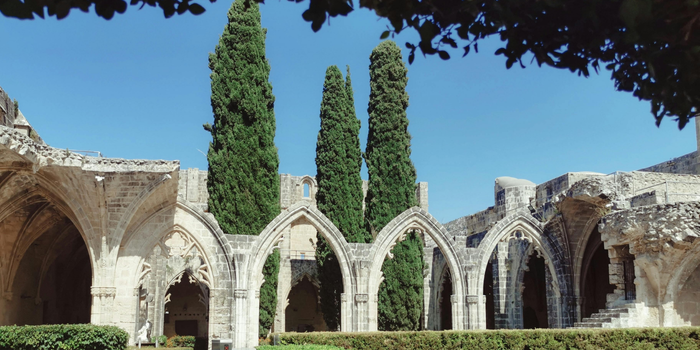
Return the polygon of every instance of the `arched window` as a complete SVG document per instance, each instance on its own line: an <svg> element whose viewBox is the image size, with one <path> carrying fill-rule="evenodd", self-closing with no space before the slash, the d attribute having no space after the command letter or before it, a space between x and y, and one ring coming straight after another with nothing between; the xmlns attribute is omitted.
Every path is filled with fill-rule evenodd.
<svg viewBox="0 0 700 350"><path fill-rule="evenodd" d="M310 196L310 188L309 184L305 182L303 185L303 198L309 198Z"/></svg>

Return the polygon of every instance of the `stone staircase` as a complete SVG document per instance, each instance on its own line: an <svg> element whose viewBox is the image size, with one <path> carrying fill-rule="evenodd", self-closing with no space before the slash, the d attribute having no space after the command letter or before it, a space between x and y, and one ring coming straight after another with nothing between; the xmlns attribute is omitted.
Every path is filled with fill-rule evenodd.
<svg viewBox="0 0 700 350"><path fill-rule="evenodd" d="M589 317L584 319L580 322L576 322L572 328L622 328L635 327L638 323L637 319L640 315L640 311L637 304L632 303L622 305L616 308L606 309L600 309L599 312L593 314Z"/></svg>

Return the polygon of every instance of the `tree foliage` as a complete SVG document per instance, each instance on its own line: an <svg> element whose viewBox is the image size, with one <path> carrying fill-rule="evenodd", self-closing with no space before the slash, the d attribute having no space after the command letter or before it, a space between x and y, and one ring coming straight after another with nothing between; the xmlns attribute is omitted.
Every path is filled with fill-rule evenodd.
<svg viewBox="0 0 700 350"><path fill-rule="evenodd" d="M368 229L374 237L391 220L407 209L417 204L415 193L416 172L410 157L410 135L408 131L408 120L406 113L409 98L405 89L408 81L406 68L402 60L400 48L392 41L387 40L379 44L373 51L370 57L370 94L368 110L369 118L369 127L365 158L367 164L369 178L365 216Z"/></svg>
<svg viewBox="0 0 700 350"><path fill-rule="evenodd" d="M406 239L396 245L392 251L393 258L385 260L382 266L385 279L380 286L378 297L378 324L380 330L389 331L396 331L417 330L421 329L420 321L423 308L423 275L424 265L422 243L421 238L412 230L407 235Z"/></svg>
<svg viewBox="0 0 700 350"><path fill-rule="evenodd" d="M370 73L369 130L365 158L368 168L369 180L365 214L368 231L375 236L394 218L407 209L417 204L415 193L416 171L410 159L410 137L406 112L408 105L408 95L405 90L408 79L400 48L392 41L384 41L375 48L370 57ZM414 233L409 233L407 239L397 244L392 251L395 258L384 261L383 267L384 279L379 289L378 320L380 330L419 330L423 301L423 284L422 280L423 262L422 242Z"/></svg>
<svg viewBox="0 0 700 350"><path fill-rule="evenodd" d="M280 253L278 249L274 249L272 253L268 257L263 267L263 275L265 280L260 289L260 302L259 325L259 336L263 338L267 336L273 324L276 313L277 299L277 294L278 278L280 266Z"/></svg>
<svg viewBox="0 0 700 350"><path fill-rule="evenodd" d="M269 80L270 67L265 56L265 32L261 26L258 4L249 0L235 0L228 13L228 22L213 54L208 58L211 71L211 103L214 115L214 125L205 125L205 129L210 131L213 139L208 152L209 169L207 186L209 194L209 210L216 218L223 231L229 234L258 235L280 212L279 196L280 188L278 171L279 160L274 141L275 131L274 98ZM261 288L261 328L270 329L276 310L277 272L279 268L279 252L269 255L265 265L265 282Z"/></svg>
<svg viewBox="0 0 700 350"><path fill-rule="evenodd" d="M380 17L389 19L391 26L380 35L382 39L405 30L414 30L420 37L420 41L406 44L411 51L408 60L412 62L417 51L429 55L436 54L445 59L449 59L451 50L461 48L463 56L478 49L478 41L496 34L505 44L495 52L506 57L506 68L533 61L588 76L591 70L598 72L603 67L611 72L611 76L617 90L631 92L641 100L649 101L657 125L666 117L675 118L682 129L700 110L700 2L696 0L460 0L429 1L422 0L359 0L359 6L372 10ZM97 15L109 19L116 13L123 13L127 7L126 0L0 0L0 13L10 17L25 18L44 17L45 9L50 16L65 17L73 7L86 11L94 4ZM354 0L310 0L308 8L302 15L315 31L319 30L328 18L348 14L354 9ZM131 5L161 6L166 17L187 12L198 14L203 12L204 8L187 0L130 0Z"/></svg>
<svg viewBox="0 0 700 350"><path fill-rule="evenodd" d="M111 19L116 13L123 14L127 9L128 5L143 7L147 5L161 8L166 19L176 14L181 15L188 12L195 15L201 14L206 10L202 6L189 0L129 0L128 4L126 0L0 0L0 13L8 17L23 19L45 18L45 16L56 16L57 19L62 19L68 16L71 10L77 9L87 13L94 4L94 12L100 17L107 19ZM210 0L212 3L216 0Z"/></svg>
<svg viewBox="0 0 700 350"><path fill-rule="evenodd" d="M336 66L330 66L326 71L320 115L321 123L317 144L316 157L318 189L316 199L319 210L324 213L345 236L348 242L365 243L370 240L362 224L363 217L362 208L363 194L360 174L362 158L359 143L360 122L355 115L353 95L348 66L347 80L344 81L342 74ZM337 257L323 237L319 233L316 254L316 258L319 270L321 305L325 321L330 330L338 330L340 323L340 295L343 290L342 280Z"/></svg>
<svg viewBox="0 0 700 350"><path fill-rule="evenodd" d="M472 51L478 51L478 41L496 34L505 44L494 53L506 57L506 67L510 68L516 63L523 67L533 61L587 76L591 70L597 72L603 67L611 72L611 76L617 90L631 92L641 100L649 101L658 126L664 117L676 118L680 129L700 111L700 1L694 0L512 0L436 1L414 0L360 0L359 5L374 11L377 15L388 19L393 27L382 33L382 38L408 29L416 31L420 37L419 43L405 43L410 50L409 63L413 61L416 50L428 55L437 54L444 59L450 59L449 50L461 47L465 56ZM312 29L318 30L328 16L346 15L353 10L352 0L312 0L303 18L312 23Z"/></svg>

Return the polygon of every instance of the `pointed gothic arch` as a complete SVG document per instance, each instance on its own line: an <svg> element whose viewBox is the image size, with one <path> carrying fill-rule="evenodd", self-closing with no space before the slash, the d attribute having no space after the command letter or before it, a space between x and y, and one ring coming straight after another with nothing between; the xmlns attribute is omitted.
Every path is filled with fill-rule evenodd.
<svg viewBox="0 0 700 350"><path fill-rule="evenodd" d="M463 306L467 288L467 282L461 269L462 263L454 243L454 237L429 213L419 207L411 207L392 220L381 230L371 248L369 256L370 261L369 282L368 290L370 294L370 330L377 330L377 295L383 276L381 269L385 258L391 258L391 251L398 242L404 239L407 232L413 230L419 231L424 235L429 235L434 241L444 256L453 278L453 309L452 324L454 330L466 329Z"/></svg>
<svg viewBox="0 0 700 350"><path fill-rule="evenodd" d="M357 282L351 273L353 256L350 247L342 234L328 218L316 208L306 202L298 202L272 220L255 240L250 250L251 254L248 258L244 268L246 272L241 275L236 285L241 288L240 297L248 299L247 322L247 341L240 344L253 344L257 342L259 310L259 291L263 282L262 275L262 269L267 257L282 239L284 233L284 229L300 218L305 218L326 240L338 258L342 276L344 294L354 294ZM341 301L341 331L350 331L352 315L348 304Z"/></svg>

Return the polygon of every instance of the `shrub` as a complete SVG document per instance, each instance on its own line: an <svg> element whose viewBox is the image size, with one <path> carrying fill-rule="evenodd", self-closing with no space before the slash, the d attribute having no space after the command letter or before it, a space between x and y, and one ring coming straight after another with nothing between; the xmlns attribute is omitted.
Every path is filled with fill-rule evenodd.
<svg viewBox="0 0 700 350"><path fill-rule="evenodd" d="M53 325L31 326L6 326L0 327L0 350L33 350L38 349L47 350L122 350L126 348L129 336L124 330L113 326L102 326L86 324L77 324L73 325Z"/></svg>
<svg viewBox="0 0 700 350"><path fill-rule="evenodd" d="M285 345L281 346L263 345L265 346L260 346L255 349L260 350L343 350L343 348L327 345Z"/></svg>
<svg viewBox="0 0 700 350"><path fill-rule="evenodd" d="M170 347L186 347L193 348L195 345L196 338L193 336L183 336L175 335L167 340L167 346Z"/></svg>
<svg viewBox="0 0 700 350"><path fill-rule="evenodd" d="M682 350L700 349L700 327L684 327L678 328L627 329L566 329L475 331L411 332L332 333L292 333L280 335L281 344L315 344L336 346L347 349L367 350L422 349L459 349L480 350L513 349L517 350L532 349L608 349L612 350L653 349Z"/></svg>

